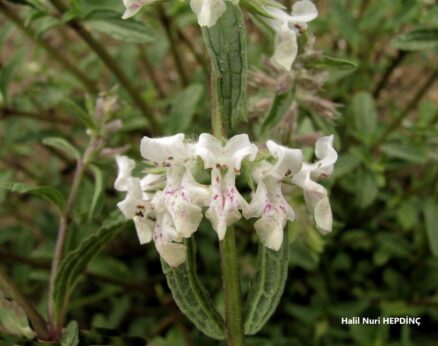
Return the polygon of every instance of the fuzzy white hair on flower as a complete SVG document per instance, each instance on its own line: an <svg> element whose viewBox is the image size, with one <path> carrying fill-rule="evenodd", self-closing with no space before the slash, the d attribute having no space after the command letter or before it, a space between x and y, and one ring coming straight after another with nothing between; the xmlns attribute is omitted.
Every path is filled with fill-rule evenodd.
<svg viewBox="0 0 438 346"><path fill-rule="evenodd" d="M318 15L318 10L311 0L299 0L293 5L291 14L288 14L284 9L268 6L264 8L272 18L266 19L266 21L276 33L274 55L273 53L272 61L277 65L289 71L290 71L298 53L298 48L297 37L299 33L307 28L307 23L315 19Z"/></svg>
<svg viewBox="0 0 438 346"><path fill-rule="evenodd" d="M312 164L304 163L302 169L292 178L292 182L299 186L303 189L304 196L306 203L313 214L316 225L318 229L321 233L326 234L332 230L333 218L327 190L323 186L312 180L313 179L328 178L333 171L334 165L337 160L338 156L336 151L333 147L333 135L329 136L323 137L318 140L315 145L315 155L319 160Z"/></svg>
<svg viewBox="0 0 438 346"><path fill-rule="evenodd" d="M190 5L193 11L198 17L198 24L203 27L210 27L214 26L219 18L225 13L226 9L226 5L225 1L228 1L235 5L239 4L239 0L191 0Z"/></svg>

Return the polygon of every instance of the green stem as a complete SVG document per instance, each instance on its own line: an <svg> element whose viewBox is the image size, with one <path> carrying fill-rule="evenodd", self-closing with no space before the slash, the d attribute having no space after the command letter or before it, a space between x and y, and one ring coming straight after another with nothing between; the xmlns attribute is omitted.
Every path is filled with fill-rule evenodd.
<svg viewBox="0 0 438 346"><path fill-rule="evenodd" d="M180 77L181 82L184 87L188 85L188 79L182 62L178 50L177 40L175 38L175 34L171 20L167 16L163 7L159 5L159 14L162 25L165 31L167 37L169 41L169 46L171 54L175 64L175 66Z"/></svg>
<svg viewBox="0 0 438 346"><path fill-rule="evenodd" d="M21 307L32 324L32 326L36 333L39 339L44 340L49 340L50 336L45 320L42 317L34 307L20 291L12 281L3 269L0 266L0 288L15 302Z"/></svg>
<svg viewBox="0 0 438 346"><path fill-rule="evenodd" d="M220 242L220 249L222 276L225 302L225 319L228 342L228 346L245 346L244 336L242 310L242 302L239 271L235 239L235 232L233 227L230 227L227 231L224 240Z"/></svg>
<svg viewBox="0 0 438 346"><path fill-rule="evenodd" d="M142 112L148 120L150 128L154 133L159 134L159 128L158 123L151 108L149 106L138 91L138 89L131 81L113 57L108 52L81 24L78 20L72 19L68 24L87 44L99 57L102 61L113 74L129 94L136 105ZM50 3L63 15L69 10L62 1L63 0L50 0Z"/></svg>
<svg viewBox="0 0 438 346"><path fill-rule="evenodd" d="M39 36L37 36L33 30L26 26L18 15L12 11L10 7L1 2L0 3L0 12L2 12L6 18L10 20L29 38L34 42L41 47L46 50L50 57L57 61L83 84L90 93L95 94L99 91L97 90L96 84L93 80L89 79L87 75L77 68L77 66L71 62L62 54L60 50L52 46L47 42Z"/></svg>

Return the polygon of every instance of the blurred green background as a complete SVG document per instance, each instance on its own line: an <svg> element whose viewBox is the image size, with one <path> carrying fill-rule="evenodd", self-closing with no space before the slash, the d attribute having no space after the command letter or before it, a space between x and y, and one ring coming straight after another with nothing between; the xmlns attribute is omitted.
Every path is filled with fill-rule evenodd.
<svg viewBox="0 0 438 346"><path fill-rule="evenodd" d="M289 225L291 258L288 281L279 309L257 337L248 338L248 345L436 345L438 341L438 88L438 6L435 1L417 0L315 0L320 14L300 40L300 56L289 78L265 62L272 53L272 37L247 14L249 73L249 121L235 131L248 133L259 144L269 137L289 146L304 148L310 161L315 140L323 134L335 134L335 144L340 156L333 176L323 183L329 188L335 221L333 233L323 237L316 230L301 198L292 191L292 203L298 219ZM46 314L48 278L58 224L57 210L35 196L7 191L9 181L36 186L51 186L67 197L75 167L75 157L62 145L46 145L48 136L63 138L81 153L90 141L86 129L88 116L122 120L123 126L103 139L107 155L96 158L82 181L69 228L67 247L70 251L99 228L123 197L112 189L117 168L111 155L123 150L140 162L139 145L142 135L161 135L184 132L191 138L210 129L209 62L195 18L186 2L161 2L143 9L133 20L121 21L123 6L120 0L70 1L21 0L11 1L0 0L0 187L0 262L20 289ZM67 320L76 320L81 330L104 340L102 335L120 335L105 342L118 345L145 344L139 337L145 337L153 346L208 345L220 344L203 336L178 310L167 287L154 245L139 246L132 222L89 265L72 296ZM205 220L196 235L200 277L223 309L217 236ZM249 279L254 272L258 238L248 225L238 223L237 230L243 288L247 291ZM421 325L342 325L340 318L350 316L421 316ZM117 99L117 107L102 110L97 94L104 91ZM0 344L11 342L6 330L0 325ZM315 63L314 57L329 56L322 65ZM150 125L151 113L157 120L157 126ZM281 104L272 107L274 98Z"/></svg>

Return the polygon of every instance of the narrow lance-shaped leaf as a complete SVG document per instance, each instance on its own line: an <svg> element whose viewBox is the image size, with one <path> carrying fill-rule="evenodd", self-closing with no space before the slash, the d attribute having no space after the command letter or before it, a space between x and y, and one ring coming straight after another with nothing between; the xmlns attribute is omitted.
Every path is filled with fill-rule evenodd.
<svg viewBox="0 0 438 346"><path fill-rule="evenodd" d="M187 258L185 263L176 268L172 268L162 261L162 265L163 271L166 276L168 285L172 293L174 299L179 308L186 316L198 329L211 338L219 340L225 339L224 322L221 316L215 308L211 299L205 288L201 283L196 273L194 239L186 241L187 249Z"/></svg>
<svg viewBox="0 0 438 346"><path fill-rule="evenodd" d="M55 308L56 320L61 324L64 315L66 311L69 298L76 285L81 273L85 270L89 262L121 231L122 225L125 221L123 217L117 212L116 216L107 221L98 231L83 241L78 248L68 253L61 263L59 270L56 277L53 297Z"/></svg>
<svg viewBox="0 0 438 346"><path fill-rule="evenodd" d="M13 192L24 194L28 194L36 196L52 204L60 210L62 210L64 206L65 201L63 196L61 192L55 188L48 186L33 186L28 184L8 182L9 183L0 183L0 189L4 189Z"/></svg>
<svg viewBox="0 0 438 346"><path fill-rule="evenodd" d="M79 151L73 146L73 145L63 138L55 137L49 137L44 139L43 139L42 143L47 146L49 146L57 149L65 153L71 157L79 161L80 155Z"/></svg>
<svg viewBox="0 0 438 346"><path fill-rule="evenodd" d="M288 272L289 252L288 229L284 233L284 237L282 246L278 252L267 248L260 242L257 263L257 270L248 294L244 309L244 322L245 334L250 335L256 334L266 323L271 316L275 311L279 303L284 290Z"/></svg>
<svg viewBox="0 0 438 346"><path fill-rule="evenodd" d="M212 61L213 70L214 98L217 103L217 107L215 111L219 112L226 128L229 130L235 127L239 120L246 120L246 89L247 67L246 32L243 17L239 7L226 1L227 9L223 16L217 21L216 25L210 28L203 28L203 34L206 45Z"/></svg>

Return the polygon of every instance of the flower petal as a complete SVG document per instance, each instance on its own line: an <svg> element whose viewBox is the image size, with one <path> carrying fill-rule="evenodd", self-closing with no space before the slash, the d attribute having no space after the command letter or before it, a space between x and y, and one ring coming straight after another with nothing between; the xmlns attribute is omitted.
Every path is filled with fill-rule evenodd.
<svg viewBox="0 0 438 346"><path fill-rule="evenodd" d="M335 162L337 161L338 155L336 151L333 147L333 142L334 136L332 135L330 136L322 137L316 142L315 147L315 156L321 160L312 165L312 171L311 175L313 179L325 178L329 177L333 171Z"/></svg>
<svg viewBox="0 0 438 346"><path fill-rule="evenodd" d="M287 27L282 27L284 28L277 32L275 42L275 47L274 54L272 58L272 62L288 71L290 71L298 53L298 49L297 36L296 31Z"/></svg>
<svg viewBox="0 0 438 346"><path fill-rule="evenodd" d="M260 217L254 226L261 240L266 247L278 251L281 246L283 238L283 233L287 220L293 221L295 216L292 209L283 196L281 189L281 181L269 176L259 181L256 192L247 210L243 212L245 218Z"/></svg>
<svg viewBox="0 0 438 346"><path fill-rule="evenodd" d="M117 205L126 218L131 219L139 215L147 215L150 211L150 204L142 199L143 195L140 186L140 180L137 178L131 178L128 183L128 192L125 199L117 204Z"/></svg>
<svg viewBox="0 0 438 346"><path fill-rule="evenodd" d="M138 237L141 245L148 243L152 240L153 231L154 227L154 223L153 221L143 217L136 216L135 218L134 216L134 221Z"/></svg>
<svg viewBox="0 0 438 346"><path fill-rule="evenodd" d="M270 152L277 160L276 162L270 171L270 174L280 179L287 177L291 177L295 174L300 170L302 166L303 154L301 150L297 149L291 149L284 146L278 144L271 140L267 142L267 147Z"/></svg>
<svg viewBox="0 0 438 346"><path fill-rule="evenodd" d="M183 162L188 159L188 152L184 141L185 137L184 134L178 134L173 136L160 138L155 138L143 137L141 144L141 155L146 159L158 165L169 167L174 164L178 164Z"/></svg>
<svg viewBox="0 0 438 346"><path fill-rule="evenodd" d="M193 11L198 17L198 24L201 26L205 26L210 27L214 26L219 18L225 13L226 9L226 5L224 0L191 0L190 4Z"/></svg>
<svg viewBox="0 0 438 346"><path fill-rule="evenodd" d="M212 185L211 183L212 196L209 208L206 213L206 217L211 221L213 227L218 234L219 240L223 240L228 226L230 226L241 218L240 209L246 210L248 206L246 202L237 190L235 186L235 174L233 169L228 169L224 177L219 169L213 167L212 174Z"/></svg>
<svg viewBox="0 0 438 346"><path fill-rule="evenodd" d="M165 212L157 215L157 220L155 226L153 237L154 242L158 252L163 259L169 266L173 267L177 267L181 264L185 262L186 256L186 247L182 244L174 243L179 241L179 238L175 229L173 226L173 222L170 215Z"/></svg>
<svg viewBox="0 0 438 346"><path fill-rule="evenodd" d="M232 166L235 170L240 170L242 161L247 158L251 161L255 160L258 150L257 146L251 143L247 134L241 134L233 137L229 140L224 149L224 155L229 159Z"/></svg>
<svg viewBox="0 0 438 346"><path fill-rule="evenodd" d="M289 19L291 21L295 23L306 23L311 21L318 17L318 11L316 7L312 1L306 0L301 0L296 2L295 2L292 8L292 13Z"/></svg>
<svg viewBox="0 0 438 346"><path fill-rule="evenodd" d="M128 187L128 183L129 181L132 177L132 172L136 165L135 161L126 156L116 156L116 161L118 168L118 175L116 179L114 184L114 188L118 191L127 191Z"/></svg>
<svg viewBox="0 0 438 346"><path fill-rule="evenodd" d="M195 146L194 150L197 157L198 156L204 161L204 166L206 169L215 167L217 164L222 165L225 159L223 152L223 147L221 141L215 137L206 133L200 135L198 142Z"/></svg>

